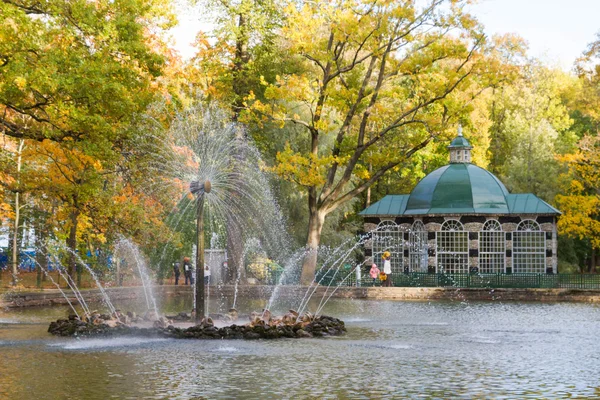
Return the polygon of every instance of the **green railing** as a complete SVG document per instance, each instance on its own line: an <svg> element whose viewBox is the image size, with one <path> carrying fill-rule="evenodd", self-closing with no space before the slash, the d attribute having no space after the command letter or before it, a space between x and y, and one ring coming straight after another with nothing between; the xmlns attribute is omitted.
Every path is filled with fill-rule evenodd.
<svg viewBox="0 0 600 400"><path fill-rule="evenodd" d="M531 273L521 274L482 274L478 273L464 274L420 273L395 273L390 276L393 286L398 287L446 287L469 288L554 288L579 289L600 289L600 274L535 274ZM340 270L337 274L333 271L329 271L317 274L317 280L322 285L328 285L357 286L355 273ZM361 287L382 286L382 282L363 275L360 283Z"/></svg>

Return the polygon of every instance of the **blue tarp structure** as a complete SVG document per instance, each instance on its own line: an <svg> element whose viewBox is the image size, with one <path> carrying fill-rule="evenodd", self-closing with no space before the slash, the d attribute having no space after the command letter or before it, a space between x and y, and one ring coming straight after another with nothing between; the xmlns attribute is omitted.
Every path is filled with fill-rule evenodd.
<svg viewBox="0 0 600 400"><path fill-rule="evenodd" d="M36 253L35 250L22 250L19 255L19 270L33 272L36 268L35 257ZM10 266L10 256L9 252L5 249L0 249L0 270L8 270ZM54 268L50 260L48 260L47 267L48 271L53 271Z"/></svg>

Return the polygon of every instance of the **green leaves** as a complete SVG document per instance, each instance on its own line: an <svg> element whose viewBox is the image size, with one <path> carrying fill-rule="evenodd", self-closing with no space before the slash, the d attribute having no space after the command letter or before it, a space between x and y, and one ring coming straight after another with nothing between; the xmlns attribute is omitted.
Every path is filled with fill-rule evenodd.
<svg viewBox="0 0 600 400"><path fill-rule="evenodd" d="M152 0L94 1L74 1L58 0L46 3L19 1L0 3L0 53L3 61L0 71L0 122L9 136L38 140L83 140L96 142L104 147L124 133L132 116L141 111L156 97L152 81L161 71L164 58L149 45L150 29L159 29L169 17L167 2ZM19 120L25 117L25 123Z"/></svg>

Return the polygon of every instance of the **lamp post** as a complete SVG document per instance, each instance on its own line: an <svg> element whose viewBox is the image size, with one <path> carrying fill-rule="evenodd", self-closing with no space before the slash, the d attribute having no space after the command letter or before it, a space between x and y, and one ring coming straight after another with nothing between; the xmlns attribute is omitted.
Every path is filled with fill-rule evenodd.
<svg viewBox="0 0 600 400"><path fill-rule="evenodd" d="M205 308L204 283L204 222L203 218L204 194L211 192L211 184L208 180L203 183L196 181L190 182L190 189L191 193L198 196L197 203L197 225L196 270L195 276L196 282L196 301L194 306L196 310L195 323L200 323L204 317Z"/></svg>

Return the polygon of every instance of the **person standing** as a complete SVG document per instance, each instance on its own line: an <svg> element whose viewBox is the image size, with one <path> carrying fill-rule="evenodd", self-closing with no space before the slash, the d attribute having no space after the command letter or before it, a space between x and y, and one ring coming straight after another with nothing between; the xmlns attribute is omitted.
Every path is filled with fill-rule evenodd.
<svg viewBox="0 0 600 400"><path fill-rule="evenodd" d="M386 276L383 286L387 287L391 287L392 286L391 277L392 272L391 267L391 256L390 252L386 251L387 252L384 252L382 257L384 261L383 262L383 271Z"/></svg>
<svg viewBox="0 0 600 400"><path fill-rule="evenodd" d="M173 265L173 269L175 280L175 285L178 285L178 282L180 274L180 264L177 260Z"/></svg>
<svg viewBox="0 0 600 400"><path fill-rule="evenodd" d="M375 263L373 263L370 269L369 274L373 281L373 285L374 287L376 282L379 278L380 271L378 267Z"/></svg>
<svg viewBox="0 0 600 400"><path fill-rule="evenodd" d="M204 284L207 285L210 283L210 279L211 273L209 266L206 264L205 263L204 274Z"/></svg>
<svg viewBox="0 0 600 400"><path fill-rule="evenodd" d="M184 257L183 264L184 269L185 285L188 285L188 281L190 285L193 285L193 281L192 270L191 266L190 259L189 257Z"/></svg>

